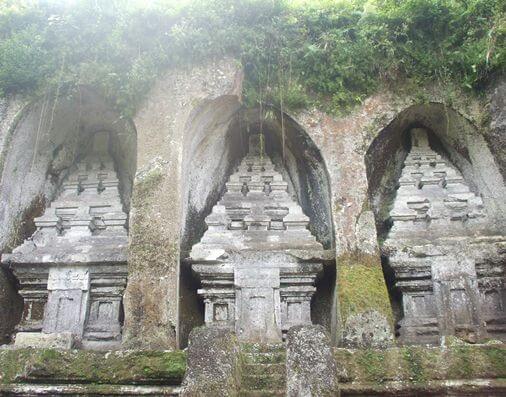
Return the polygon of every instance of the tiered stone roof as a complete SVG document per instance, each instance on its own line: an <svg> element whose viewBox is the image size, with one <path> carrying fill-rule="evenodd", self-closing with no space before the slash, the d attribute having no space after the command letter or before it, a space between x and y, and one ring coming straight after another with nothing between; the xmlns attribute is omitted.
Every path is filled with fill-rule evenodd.
<svg viewBox="0 0 506 397"><path fill-rule="evenodd" d="M87 157L78 162L75 169L63 183L61 192L40 217L34 219L37 231L11 254L5 256L4 260L13 263L62 263L66 264L88 262L126 261L127 235L127 216L123 209L119 192L119 181L111 157L103 148L104 142L97 136L95 147Z"/></svg>
<svg viewBox="0 0 506 397"><path fill-rule="evenodd" d="M322 246L308 230L309 219L303 212L301 206L288 194L288 183L284 181L282 175L276 171L269 157L261 153L259 146L259 135L254 135L250 141L250 151L226 184L226 191L221 199L213 208L211 213L205 220L208 228L200 242L193 247L191 257L197 257L200 250L222 249L226 251L236 251L255 250L259 251L295 249L324 250Z"/></svg>

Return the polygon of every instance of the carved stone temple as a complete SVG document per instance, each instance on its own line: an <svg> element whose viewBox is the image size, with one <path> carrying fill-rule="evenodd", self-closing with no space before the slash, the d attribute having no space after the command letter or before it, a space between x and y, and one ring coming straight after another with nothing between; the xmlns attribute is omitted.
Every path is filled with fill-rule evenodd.
<svg viewBox="0 0 506 397"><path fill-rule="evenodd" d="M49 345L69 348L73 345L89 348L109 348L121 341L122 296L127 282L127 216L123 209L118 188L119 183L112 159L107 152L108 133L95 133L91 152L76 165L62 185L61 192L41 216L35 219L36 232L11 254L3 255L3 262L9 265L18 279L20 286L19 292L24 299L24 308L21 321L17 328L16 344L40 346Z"/></svg>
<svg viewBox="0 0 506 397"><path fill-rule="evenodd" d="M504 283L505 236L495 232L491 226L481 198L471 190L459 172L448 160L431 149L426 129L411 129L411 150L405 160L395 201L390 213L393 224L383 248L395 273L396 287L401 291L404 318L400 322L400 336L402 341L408 343L433 343L448 335L456 335L473 342L484 337L506 340L506 287Z"/></svg>
<svg viewBox="0 0 506 397"><path fill-rule="evenodd" d="M284 333L292 326L302 324L311 324L311 299L316 290L315 280L323 268L321 261L322 246L308 230L309 219L288 192L288 185L261 148L261 135L250 135L249 152L226 184L226 192L206 219L207 229L200 242L192 247L191 254L192 269L201 281L202 287L198 292L205 302L205 325L231 327L242 340L262 342L280 341Z"/></svg>

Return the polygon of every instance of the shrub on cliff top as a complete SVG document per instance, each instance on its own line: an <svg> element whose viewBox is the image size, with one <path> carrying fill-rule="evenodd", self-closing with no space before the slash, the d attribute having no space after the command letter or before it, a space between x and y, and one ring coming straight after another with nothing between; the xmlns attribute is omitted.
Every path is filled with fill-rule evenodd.
<svg viewBox="0 0 506 397"><path fill-rule="evenodd" d="M408 78L420 83L433 80L457 82L467 89L478 90L495 74L504 72L506 61L505 41L506 35L506 4L500 0L360 0L339 1L229 0L188 1L182 4L164 0L142 7L120 0L85 0L70 2L31 2L0 0L0 93L22 92L36 94L51 89L87 84L97 87L125 114L130 115L158 75L168 67L185 66L208 59L231 55L241 60L246 70L245 93L246 103L270 102L294 109L312 102L325 105L330 111L337 111L359 102L382 84Z"/></svg>

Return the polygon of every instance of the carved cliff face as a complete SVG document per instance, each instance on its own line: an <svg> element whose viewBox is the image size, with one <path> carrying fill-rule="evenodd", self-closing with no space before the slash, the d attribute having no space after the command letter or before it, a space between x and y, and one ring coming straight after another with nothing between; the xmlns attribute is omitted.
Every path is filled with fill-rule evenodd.
<svg viewBox="0 0 506 397"><path fill-rule="evenodd" d="M119 183L112 161L107 151L108 133L95 133L92 151L78 163L62 185L61 192L46 210L43 216L35 219L36 232L10 255L5 255L3 261L11 267L20 281L20 292L25 301L24 313L16 339L17 344L33 344L39 347L56 342L50 339L50 335L69 348L76 340L89 347L107 346L121 340L120 310L122 293L126 284L127 215L123 210L118 189Z"/></svg>
<svg viewBox="0 0 506 397"><path fill-rule="evenodd" d="M448 161L430 147L426 130L417 128L410 131L411 149L405 160L395 200L390 213L393 224L383 248L395 273L395 283L402 293L404 317L400 323L401 341L413 343L437 342L439 337L455 334L471 340L481 339L488 332L491 337L506 338L506 328L503 324L506 317L504 296L503 273L494 264L505 260L500 248L506 239L489 231L488 220L481 198L471 191L458 170Z"/></svg>

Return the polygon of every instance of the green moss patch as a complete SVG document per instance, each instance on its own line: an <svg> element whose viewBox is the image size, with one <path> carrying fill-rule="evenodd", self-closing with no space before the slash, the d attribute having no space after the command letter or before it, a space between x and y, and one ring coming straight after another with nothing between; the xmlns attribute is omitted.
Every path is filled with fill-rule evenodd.
<svg viewBox="0 0 506 397"><path fill-rule="evenodd" d="M160 185L164 183L164 175L161 168L155 167L148 172L141 178L137 180L134 186L132 200L132 206L135 210L131 217L129 259L129 267L130 273L146 270L153 274L157 272L164 275L167 271L167 264L172 264L177 263L179 256L179 246L178 241L171 240L154 225L156 221L153 208L159 199Z"/></svg>
<svg viewBox="0 0 506 397"><path fill-rule="evenodd" d="M442 348L438 347L414 346L384 349L370 349L364 350L336 349L336 360L345 371L346 376L341 376L340 383L358 382L368 384L382 384L388 382L408 382L412 384L423 384L433 381L455 380L500 379L506 378L506 345L502 344L495 345L468 345Z"/></svg>
<svg viewBox="0 0 506 397"><path fill-rule="evenodd" d="M171 385L180 384L186 369L186 356L184 352L144 351L95 352L89 351L64 351L49 349L20 349L0 351L0 383L4 384L15 383L83 383L110 384L160 384Z"/></svg>
<svg viewBox="0 0 506 397"><path fill-rule="evenodd" d="M341 315L344 324L351 315L363 313L369 310L375 310L384 315L392 325L393 317L388 293L384 277L379 258L375 255L371 255L360 253L342 255L337 258L338 274L338 286Z"/></svg>

